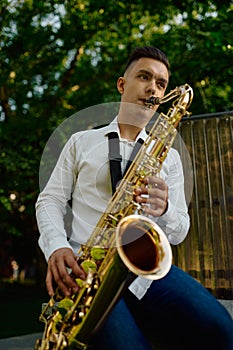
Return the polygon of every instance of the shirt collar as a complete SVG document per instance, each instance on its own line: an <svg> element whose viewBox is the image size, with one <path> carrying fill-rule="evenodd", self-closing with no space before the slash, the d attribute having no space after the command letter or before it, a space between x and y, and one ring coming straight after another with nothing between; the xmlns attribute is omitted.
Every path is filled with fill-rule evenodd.
<svg viewBox="0 0 233 350"><path fill-rule="evenodd" d="M117 115L107 127L107 131L106 129L105 136L106 136L111 132L117 132L117 133L120 138L120 133L117 119ZM140 138L144 141L145 141L148 135L144 127L137 136L136 141Z"/></svg>

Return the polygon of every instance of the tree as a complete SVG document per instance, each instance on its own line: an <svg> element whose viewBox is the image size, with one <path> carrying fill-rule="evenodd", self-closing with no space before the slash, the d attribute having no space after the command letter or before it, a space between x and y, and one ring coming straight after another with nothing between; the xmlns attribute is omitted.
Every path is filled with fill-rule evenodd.
<svg viewBox="0 0 233 350"><path fill-rule="evenodd" d="M2 243L10 235L17 242L8 254L22 256L22 251L18 251L18 242L33 248L24 253L30 261L38 254L36 248L38 235L34 212L34 205L39 191L38 174L40 159L44 146L52 131L64 120L77 111L92 105L119 100L115 84L118 75L123 74L126 58L133 47L141 45L156 45L166 52L171 62L172 74L169 88L187 82L194 88L195 98L192 105L192 112L196 114L230 110L232 106L232 45L231 41L232 25L231 17L233 9L230 1L175 1L167 0L154 2L148 1L116 1L112 2L88 0L42 1L2 0L2 6L0 10L1 21L0 80L0 121L1 157L0 213L2 220L1 231Z"/></svg>

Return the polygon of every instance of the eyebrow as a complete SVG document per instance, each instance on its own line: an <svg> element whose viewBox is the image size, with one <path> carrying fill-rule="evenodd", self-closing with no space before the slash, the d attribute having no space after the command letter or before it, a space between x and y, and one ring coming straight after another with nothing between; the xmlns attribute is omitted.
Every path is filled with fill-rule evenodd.
<svg viewBox="0 0 233 350"><path fill-rule="evenodd" d="M153 77L153 75L150 71L143 69L138 69L140 70L136 73L138 74L143 73L149 75L151 77ZM168 84L168 80L164 79L166 78L161 77L158 79L166 84Z"/></svg>

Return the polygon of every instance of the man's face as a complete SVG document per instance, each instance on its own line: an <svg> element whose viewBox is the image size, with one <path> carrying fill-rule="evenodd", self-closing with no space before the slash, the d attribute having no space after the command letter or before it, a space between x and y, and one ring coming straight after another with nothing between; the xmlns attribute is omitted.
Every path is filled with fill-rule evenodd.
<svg viewBox="0 0 233 350"><path fill-rule="evenodd" d="M137 107L144 115L148 122L158 107L158 105L154 105L153 110L149 110L146 106L145 102L150 96L163 97L167 87L169 78L169 74L167 69L165 65L161 62L157 60L149 58L141 58L137 61L132 63L133 64L129 67L124 76L118 79L118 90L121 94L121 102L129 103L134 104L141 107Z"/></svg>

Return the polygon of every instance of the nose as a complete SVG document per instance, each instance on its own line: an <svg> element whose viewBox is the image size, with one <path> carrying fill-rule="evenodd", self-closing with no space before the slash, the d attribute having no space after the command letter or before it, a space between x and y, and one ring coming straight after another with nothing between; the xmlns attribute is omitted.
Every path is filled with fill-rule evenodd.
<svg viewBox="0 0 233 350"><path fill-rule="evenodd" d="M155 95L156 89L156 82L153 78L149 83L147 87L147 93L148 91L151 95Z"/></svg>

